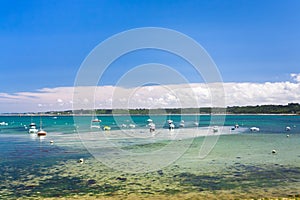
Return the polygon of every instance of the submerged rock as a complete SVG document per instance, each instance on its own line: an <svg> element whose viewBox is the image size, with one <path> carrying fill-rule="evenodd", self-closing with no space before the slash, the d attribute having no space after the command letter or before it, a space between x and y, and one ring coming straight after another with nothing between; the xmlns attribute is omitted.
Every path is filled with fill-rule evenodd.
<svg viewBox="0 0 300 200"><path fill-rule="evenodd" d="M125 177L117 177L116 180L123 181L123 182L127 180L127 178Z"/></svg>
<svg viewBox="0 0 300 200"><path fill-rule="evenodd" d="M92 179L90 179L87 181L87 185L92 185L96 183L96 180Z"/></svg>
<svg viewBox="0 0 300 200"><path fill-rule="evenodd" d="M163 171L164 170L158 170L157 173L162 176L164 174Z"/></svg>

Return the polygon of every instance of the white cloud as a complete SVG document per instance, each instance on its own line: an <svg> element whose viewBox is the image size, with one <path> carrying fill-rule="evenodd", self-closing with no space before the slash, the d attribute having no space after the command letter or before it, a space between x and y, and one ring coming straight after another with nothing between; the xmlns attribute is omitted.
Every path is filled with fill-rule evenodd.
<svg viewBox="0 0 300 200"><path fill-rule="evenodd" d="M299 83L300 83L300 73L298 74L297 74L294 73L290 74L291 78L295 81Z"/></svg>
<svg viewBox="0 0 300 200"><path fill-rule="evenodd" d="M299 82L251 83L224 83L222 88L219 84L211 84L209 85L201 83L197 84L165 85L146 86L135 88L124 88L111 86L91 87L68 87L46 88L41 89L34 92L23 92L10 94L6 93L0 93L0 112L28 112L60 110L68 110L73 108L78 109L95 108L136 108L187 107L210 106L221 105L228 106L239 105L237 106L248 105L275 104L286 104L290 102L300 102L300 80ZM297 80L300 76L296 74L292 76ZM212 103L212 93L215 101ZM222 99L222 94L226 95Z"/></svg>
<svg viewBox="0 0 300 200"><path fill-rule="evenodd" d="M4 93L0 93L0 113L7 112L31 112L42 111L61 110L70 109L72 104L68 102L72 100L73 91L73 87L61 87L57 88L45 88L38 90L34 92L22 92L10 94Z"/></svg>
<svg viewBox="0 0 300 200"><path fill-rule="evenodd" d="M300 102L300 83L280 82L275 83L271 83L267 82L268 83L227 83L223 86L225 86L227 105L250 105L273 104L286 104L290 102Z"/></svg>

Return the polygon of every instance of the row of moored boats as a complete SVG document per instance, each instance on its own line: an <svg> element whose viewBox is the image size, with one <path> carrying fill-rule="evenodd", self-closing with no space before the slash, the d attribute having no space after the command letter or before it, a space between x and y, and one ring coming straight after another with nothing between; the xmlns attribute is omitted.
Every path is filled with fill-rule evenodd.
<svg viewBox="0 0 300 200"><path fill-rule="evenodd" d="M37 129L37 128L36 124L32 122L30 123L28 133L31 134L35 134L39 136L46 136L47 132L43 130L42 125L42 120L40 120L40 129ZM99 129L101 128L100 124L101 120L97 118L94 118L91 122L91 129ZM149 128L150 132L154 132L156 128L156 126L152 119L148 119L147 122L148 123L147 126ZM173 130L175 129L175 125L173 121L169 119L168 121L167 119L167 125L169 130ZM121 128L125 128L127 127L131 128L135 128L135 125L133 124L129 124L128 126L122 123ZM259 132L260 130L260 128L256 127L251 127L250 130L252 132ZM107 126L103 126L103 130L106 131L112 130L111 129L111 127ZM179 124L179 127L184 127L185 125L183 120L181 120ZM231 130L235 130L235 129L239 128L239 125L237 123L235 126L231 128ZM5 122L0 122L0 125L2 126L6 126L9 124ZM213 127L213 132L218 132L218 127L216 126ZM291 129L290 125L289 127L288 125L285 130L288 131L292 130ZM195 125L197 126L200 124L196 122L195 121ZM27 129L26 125L25 128Z"/></svg>

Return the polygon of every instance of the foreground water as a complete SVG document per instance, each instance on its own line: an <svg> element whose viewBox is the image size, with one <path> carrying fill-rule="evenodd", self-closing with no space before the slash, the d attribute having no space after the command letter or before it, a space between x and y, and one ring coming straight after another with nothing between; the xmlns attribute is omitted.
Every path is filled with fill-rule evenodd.
<svg viewBox="0 0 300 200"><path fill-rule="evenodd" d="M108 197L117 198L146 198L164 198L194 199L198 198L233 199L285 197L300 197L300 116L248 115L232 115L226 116L224 126L215 122L211 123L211 116L185 116L151 116L157 126L157 130L152 134L146 127L148 116L133 116L129 118L124 116L101 116L101 127L107 125L111 127L111 131L90 130L91 117L56 117L42 116L43 127L48 133L46 137L38 137L32 134L28 134L27 126L32 122L39 124L41 117L0 116L0 122L8 123L0 127L0 199L29 199L69 197L82 199ZM185 127L170 131L164 127L166 119L172 119L177 127L181 119L185 121ZM212 147L208 155L201 157L201 151L205 143ZM218 133L213 133L212 128L207 128L208 125L218 125ZM254 126L259 127L261 132L250 132L249 128ZM241 126L238 130L230 130L237 123ZM287 126L291 127L291 131L284 130ZM133 123L135 127L127 128Z"/></svg>

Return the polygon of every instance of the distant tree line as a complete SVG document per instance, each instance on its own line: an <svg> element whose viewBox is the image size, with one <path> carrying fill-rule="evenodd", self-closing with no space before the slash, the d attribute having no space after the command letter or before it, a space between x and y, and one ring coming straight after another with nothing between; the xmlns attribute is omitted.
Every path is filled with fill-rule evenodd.
<svg viewBox="0 0 300 200"><path fill-rule="evenodd" d="M229 113L240 114L244 113L253 114L264 114L262 113L271 114L300 114L300 107L299 103L290 103L287 105L267 105L247 106L239 106L227 107L227 112Z"/></svg>
<svg viewBox="0 0 300 200"><path fill-rule="evenodd" d="M147 109L143 108L137 109L106 109L84 110L79 110L71 111L73 110L61 111L57 111L47 112L44 114L55 114L68 115L72 114L93 115L102 115L123 114L138 115L161 114L223 114L227 113L236 114L296 114L300 114L300 103L290 103L287 105L268 105L246 106L235 106L224 108L212 108L208 107L196 108L175 108Z"/></svg>

